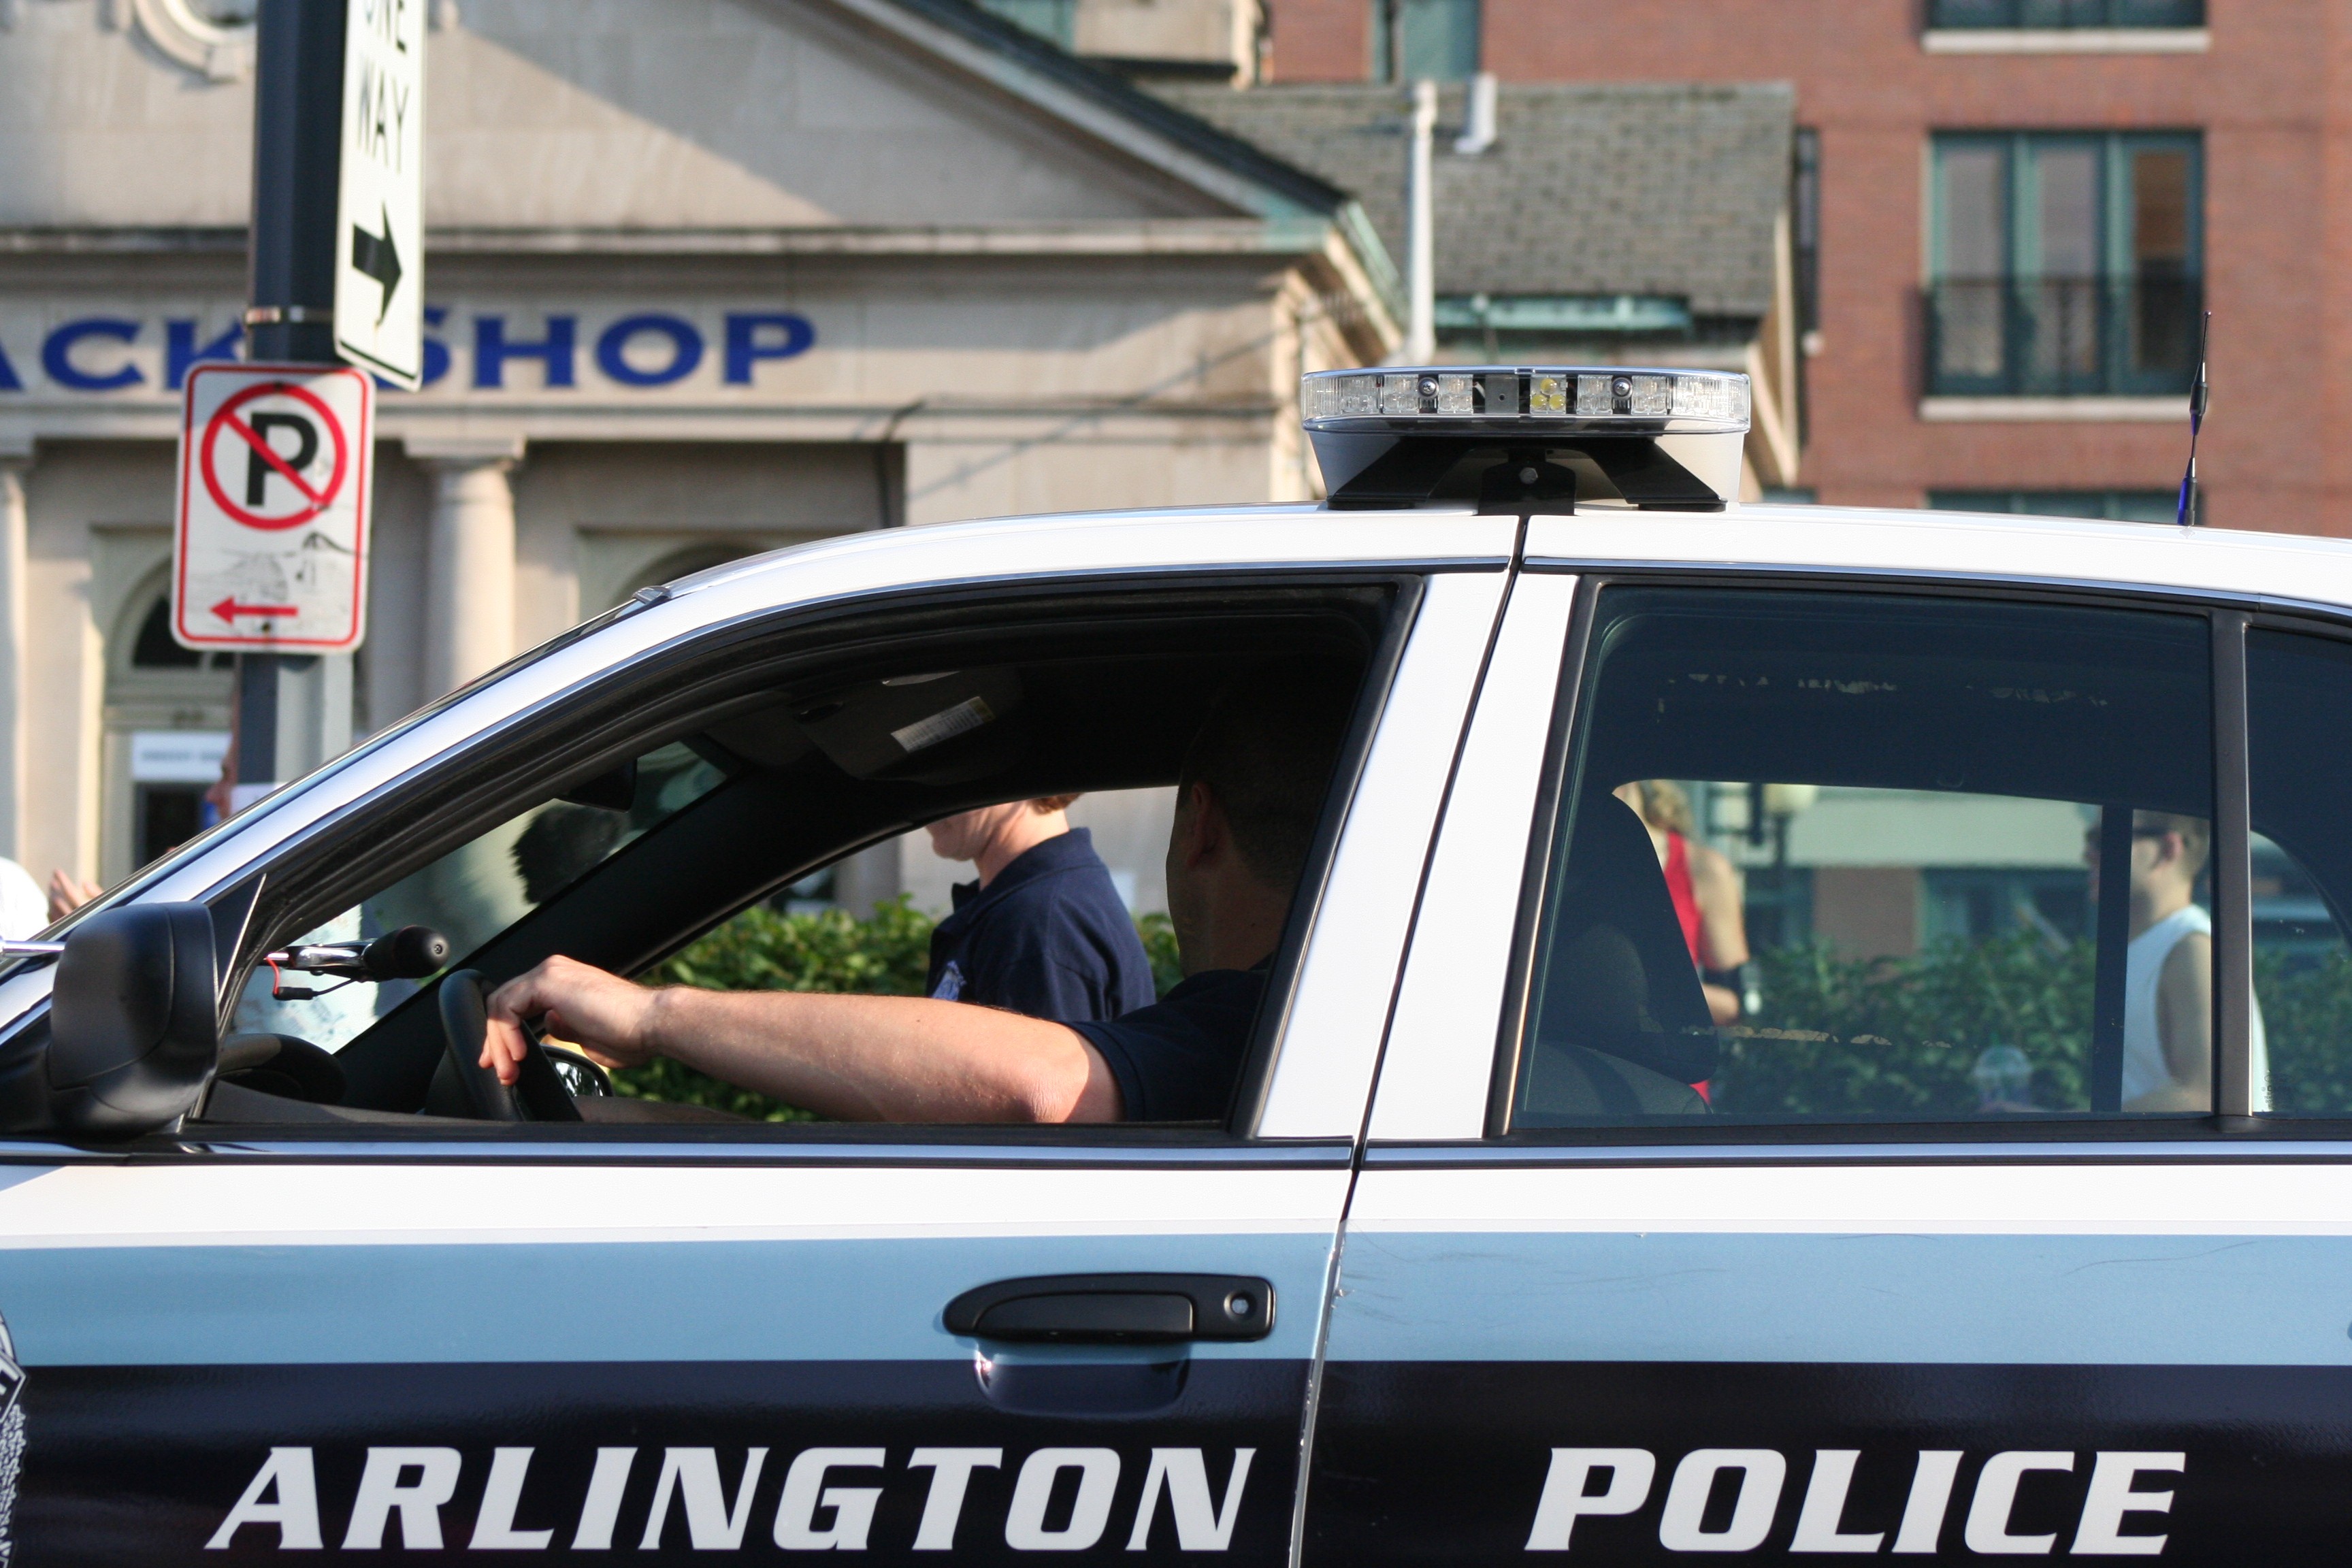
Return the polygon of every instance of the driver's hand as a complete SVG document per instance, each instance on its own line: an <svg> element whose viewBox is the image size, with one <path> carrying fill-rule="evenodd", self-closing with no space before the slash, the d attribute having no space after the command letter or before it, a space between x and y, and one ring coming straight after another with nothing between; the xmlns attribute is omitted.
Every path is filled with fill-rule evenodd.
<svg viewBox="0 0 2352 1568"><path fill-rule="evenodd" d="M525 1019L539 1018L544 1030L576 1045L599 1064L614 1068L638 1066L654 1055L646 1029L656 993L592 966L558 954L496 989L487 999L488 1025L478 1066L495 1071L502 1084L518 1082L528 1043L521 1026Z"/></svg>

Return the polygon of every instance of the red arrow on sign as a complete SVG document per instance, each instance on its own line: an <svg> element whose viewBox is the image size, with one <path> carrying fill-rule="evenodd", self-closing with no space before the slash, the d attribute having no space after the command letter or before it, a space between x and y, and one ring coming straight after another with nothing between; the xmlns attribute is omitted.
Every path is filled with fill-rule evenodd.
<svg viewBox="0 0 2352 1568"><path fill-rule="evenodd" d="M223 599L210 607L212 614L224 621L233 623L238 617L254 616L290 617L299 614L297 606L244 605L237 603L232 595Z"/></svg>

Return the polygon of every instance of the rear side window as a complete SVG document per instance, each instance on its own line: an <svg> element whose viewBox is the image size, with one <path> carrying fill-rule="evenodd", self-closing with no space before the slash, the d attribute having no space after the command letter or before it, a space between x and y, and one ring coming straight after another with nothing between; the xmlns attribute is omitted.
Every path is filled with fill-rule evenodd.
<svg viewBox="0 0 2352 1568"><path fill-rule="evenodd" d="M2352 946L2347 946L2346 912L2352 908L2352 643L2259 627L2247 634L2253 988L2275 1115L2352 1116Z"/></svg>
<svg viewBox="0 0 2352 1568"><path fill-rule="evenodd" d="M1509 1084L1513 1129L1635 1122L1991 1121L2200 1114L2211 1106L2210 824L2213 813L2210 633L2202 616L1974 599L1620 586L1601 593L1559 790L1519 1047Z"/></svg>

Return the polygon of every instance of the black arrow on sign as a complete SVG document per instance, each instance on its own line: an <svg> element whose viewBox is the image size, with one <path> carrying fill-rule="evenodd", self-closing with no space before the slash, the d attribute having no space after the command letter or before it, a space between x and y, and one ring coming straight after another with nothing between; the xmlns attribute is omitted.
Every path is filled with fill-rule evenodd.
<svg viewBox="0 0 2352 1568"><path fill-rule="evenodd" d="M355 224L352 235L352 266L358 271L380 283L382 299L378 322L380 328L387 315L391 300L403 274L387 208L381 208L383 235L373 235Z"/></svg>

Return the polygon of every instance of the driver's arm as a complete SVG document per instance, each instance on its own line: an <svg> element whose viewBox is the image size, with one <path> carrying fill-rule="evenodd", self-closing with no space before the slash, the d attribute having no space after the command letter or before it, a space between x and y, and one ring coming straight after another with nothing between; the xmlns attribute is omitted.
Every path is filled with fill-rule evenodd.
<svg viewBox="0 0 2352 1568"><path fill-rule="evenodd" d="M525 1048L520 1021L543 1016L547 1030L613 1067L635 1066L658 1054L732 1084L829 1116L844 1119L915 1122L1116 1121L1122 1110L1119 1089L1104 1059L1080 1035L1061 1025L979 1006L922 998L820 994L782 992L722 993L682 987L650 989L559 955L492 993L481 1065L515 1082Z"/></svg>

